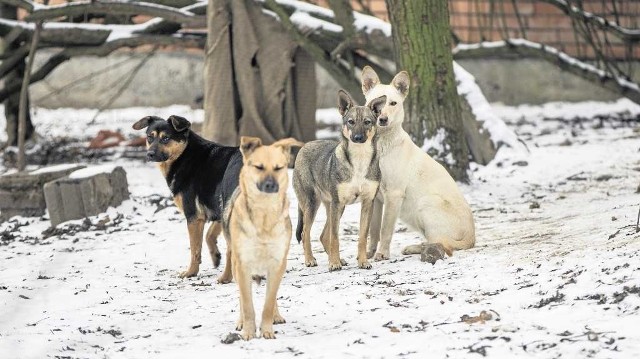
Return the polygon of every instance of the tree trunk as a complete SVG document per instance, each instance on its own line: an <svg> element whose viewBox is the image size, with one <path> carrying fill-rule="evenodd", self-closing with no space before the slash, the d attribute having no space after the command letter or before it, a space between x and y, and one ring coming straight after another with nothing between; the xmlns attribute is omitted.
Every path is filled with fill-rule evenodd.
<svg viewBox="0 0 640 359"><path fill-rule="evenodd" d="M469 152L465 140L462 114L452 65L451 40L449 21L448 1L416 1L386 0L388 10L392 27L396 61L399 69L408 71L411 76L411 88L405 104L406 114L404 126L416 144L424 149L435 159L445 166L456 180L468 181Z"/></svg>
<svg viewBox="0 0 640 359"><path fill-rule="evenodd" d="M6 122L7 146L18 146L18 129L19 99L20 95L19 91L15 91L8 96L4 102L4 107ZM12 83L17 83L21 82L24 76L25 66L24 60L20 60L6 76L4 79L5 84ZM0 4L0 18L3 18L15 20L17 16L17 12L15 7L4 4ZM34 130L29 111L26 115L25 139L30 140L33 136ZM9 44L5 44L4 53L9 54L18 50L20 45L18 41L14 41ZM27 108L30 108L29 100L27 96Z"/></svg>

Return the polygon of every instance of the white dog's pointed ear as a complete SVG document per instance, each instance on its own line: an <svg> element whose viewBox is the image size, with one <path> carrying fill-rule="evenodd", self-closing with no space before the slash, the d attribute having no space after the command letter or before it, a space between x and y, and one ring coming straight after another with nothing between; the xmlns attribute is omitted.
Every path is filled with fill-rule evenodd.
<svg viewBox="0 0 640 359"><path fill-rule="evenodd" d="M391 83L398 91L403 97L407 96L409 91L410 81L408 73L405 71L401 71L394 77Z"/></svg>
<svg viewBox="0 0 640 359"><path fill-rule="evenodd" d="M341 89L338 92L338 109L340 113L341 116L343 116L348 112L350 108L354 106L354 102L350 95L345 91Z"/></svg>
<svg viewBox="0 0 640 359"><path fill-rule="evenodd" d="M379 78L375 71L368 65L363 68L361 82L363 94L365 95L375 86L380 83Z"/></svg>

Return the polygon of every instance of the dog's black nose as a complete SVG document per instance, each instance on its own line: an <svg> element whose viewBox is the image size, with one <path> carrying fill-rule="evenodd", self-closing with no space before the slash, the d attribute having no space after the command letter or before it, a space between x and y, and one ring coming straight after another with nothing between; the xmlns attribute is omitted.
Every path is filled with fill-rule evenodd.
<svg viewBox="0 0 640 359"><path fill-rule="evenodd" d="M146 157L147 161L152 161L154 159L155 155L155 153L151 151L149 151L148 153L147 151Z"/></svg>
<svg viewBox="0 0 640 359"><path fill-rule="evenodd" d="M262 192L269 193L274 193L278 192L279 188L279 185L277 181L272 177L268 177L268 178L261 182L257 185L258 189Z"/></svg>
<svg viewBox="0 0 640 359"><path fill-rule="evenodd" d="M388 123L388 117L386 116L380 116L378 119L380 127L381 126L386 126Z"/></svg>
<svg viewBox="0 0 640 359"><path fill-rule="evenodd" d="M353 142L358 143L364 143L365 141L365 136L362 134L354 134L352 137Z"/></svg>

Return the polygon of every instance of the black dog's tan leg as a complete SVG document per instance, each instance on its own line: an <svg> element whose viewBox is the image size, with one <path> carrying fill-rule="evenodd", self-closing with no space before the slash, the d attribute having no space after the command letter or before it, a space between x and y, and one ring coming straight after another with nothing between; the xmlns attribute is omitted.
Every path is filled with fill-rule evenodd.
<svg viewBox="0 0 640 359"><path fill-rule="evenodd" d="M214 221L209 227L206 236L206 241L212 261L214 268L216 268L219 266L221 259L221 255L217 245L217 239L221 232L222 228L220 222Z"/></svg>
<svg viewBox="0 0 640 359"><path fill-rule="evenodd" d="M330 253L330 224L329 217L330 219L330 203L326 203L325 205L326 212L326 216L327 220L325 222L322 233L321 232L320 240L327 255L331 254ZM347 263L346 260L340 258L341 265L346 267ZM342 215L340 213L340 218Z"/></svg>
<svg viewBox="0 0 640 359"><path fill-rule="evenodd" d="M204 223L204 219L195 219L188 222L188 228L190 243L190 254L191 252L190 264L187 270L181 273L179 278L192 277L198 274L199 270L199 266L201 262L201 253L203 237Z"/></svg>
<svg viewBox="0 0 640 359"><path fill-rule="evenodd" d="M319 207L319 204L315 203L309 203L305 210L303 212L303 229L302 236L304 252L305 260L305 265L308 267L313 267L317 266L317 262L315 258L312 253L311 241L310 234L312 225Z"/></svg>
<svg viewBox="0 0 640 359"><path fill-rule="evenodd" d="M226 243L227 247L226 252L225 263L225 267L222 275L218 279L218 283L222 284L226 284L231 282L234 276L233 273L232 255L231 242L229 238L225 235Z"/></svg>
<svg viewBox="0 0 640 359"><path fill-rule="evenodd" d="M261 335L266 339L275 339L275 335L273 329L273 324L275 320L275 312L277 308L277 292L279 288L281 280L286 268L286 258L279 267L269 271L267 278L265 301L262 314L261 331ZM280 319L284 320L281 316Z"/></svg>
<svg viewBox="0 0 640 359"><path fill-rule="evenodd" d="M367 258L372 258L377 250L377 247L380 240L380 234L382 219L383 208L383 204L381 200L375 199L373 205L372 215L371 222L369 232L370 236L370 240L368 246L367 254Z"/></svg>
<svg viewBox="0 0 640 359"><path fill-rule="evenodd" d="M369 200L363 199L361 206L360 227L359 234L357 259L359 268L366 269L371 269L372 267L367 258L367 254L366 250L369 227L372 215L373 204L373 200Z"/></svg>
<svg viewBox="0 0 640 359"><path fill-rule="evenodd" d="M329 227L329 236L330 240L329 247L329 270L331 271L340 270L342 267L342 262L340 258L339 249L339 238L338 236L340 219L345 208L344 204L335 201L331 203L330 208L328 221Z"/></svg>

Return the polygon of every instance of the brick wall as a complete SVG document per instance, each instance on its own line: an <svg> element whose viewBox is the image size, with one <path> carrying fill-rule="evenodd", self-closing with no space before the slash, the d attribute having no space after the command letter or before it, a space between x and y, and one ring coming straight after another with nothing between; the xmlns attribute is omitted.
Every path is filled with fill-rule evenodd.
<svg viewBox="0 0 640 359"><path fill-rule="evenodd" d="M539 0L450 0L450 18L452 30L463 43L471 43L501 40L505 38L524 38L555 47L573 56L585 59L595 59L594 49L574 33L571 19L556 7ZM640 0L582 0L584 9L597 15L631 29L640 29ZM609 35L605 38L601 36L597 39L602 45L605 56L624 59L629 55L634 59L640 59L640 45L629 49L613 35ZM360 0L378 17L388 21L385 0ZM326 0L307 0L322 6L326 6ZM351 1L355 10L360 9L359 1Z"/></svg>

